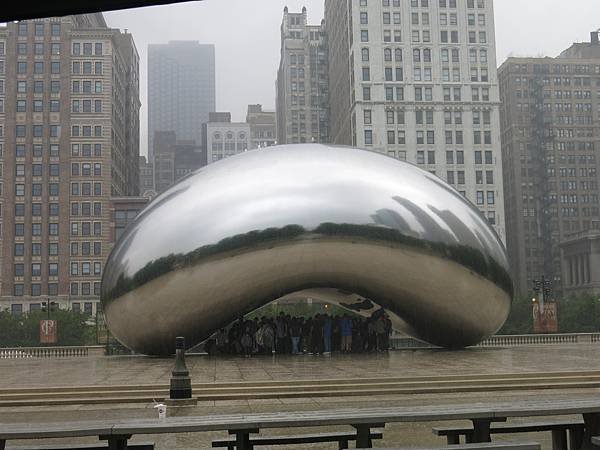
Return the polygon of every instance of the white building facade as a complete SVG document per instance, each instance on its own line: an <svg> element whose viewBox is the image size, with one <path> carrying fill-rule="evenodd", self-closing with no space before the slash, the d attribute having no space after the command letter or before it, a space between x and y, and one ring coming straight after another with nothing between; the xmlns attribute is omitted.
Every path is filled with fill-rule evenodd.
<svg viewBox="0 0 600 450"><path fill-rule="evenodd" d="M251 138L250 125L246 123L214 122L210 122L206 124L207 160L207 165L217 161L251 149Z"/></svg>
<svg viewBox="0 0 600 450"><path fill-rule="evenodd" d="M476 205L495 228L501 238L505 241L504 210L499 116L499 90L496 69L493 0L325 0L325 23L329 46L330 119L332 143L347 144L375 150L418 165L447 181Z"/></svg>

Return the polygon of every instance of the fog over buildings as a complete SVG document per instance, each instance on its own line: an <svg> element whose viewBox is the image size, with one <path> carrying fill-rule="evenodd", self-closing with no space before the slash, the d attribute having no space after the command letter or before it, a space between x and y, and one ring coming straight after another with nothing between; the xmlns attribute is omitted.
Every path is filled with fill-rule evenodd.
<svg viewBox="0 0 600 450"><path fill-rule="evenodd" d="M133 34L140 55L141 109L141 154L147 154L147 49L149 44L166 43L171 40L192 40L215 45L217 111L232 111L232 121L244 121L248 104L261 103L265 109L275 109L275 83L280 54L280 28L283 9L287 5L290 11L301 11L304 5L308 9L308 23L319 24L324 15L324 0L206 0L202 1L105 13L109 27L127 29ZM593 0L529 0L525 2L518 0L501 0L494 2L498 66L509 56L556 56L574 42L588 41L590 30L600 29L600 2Z"/></svg>

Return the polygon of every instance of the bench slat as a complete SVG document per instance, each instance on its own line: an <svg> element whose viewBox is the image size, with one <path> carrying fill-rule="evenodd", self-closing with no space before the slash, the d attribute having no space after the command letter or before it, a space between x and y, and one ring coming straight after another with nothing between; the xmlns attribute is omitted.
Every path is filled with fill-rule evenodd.
<svg viewBox="0 0 600 450"><path fill-rule="evenodd" d="M330 433L321 433L306 435L277 436L259 437L249 437L249 443L255 445L283 445L308 443L331 442L337 442L341 440L348 441L356 440L357 434L352 432L346 433L339 433L334 432ZM214 447L227 447L236 444L236 439L220 439L218 440L213 440L212 445ZM383 433L379 432L372 432L370 436L373 439L383 439Z"/></svg>
<svg viewBox="0 0 600 450"><path fill-rule="evenodd" d="M551 431L555 429L566 429L584 425L583 420L574 420L570 421L525 423L520 424L516 423L496 424L492 424L490 431L492 433L513 433L522 432L545 431ZM432 428L433 435L444 436L448 434L464 434L473 432L473 427L466 426L464 427L436 427Z"/></svg>
<svg viewBox="0 0 600 450"><path fill-rule="evenodd" d="M93 444L63 444L26 446L14 447L15 446L6 447L6 450L105 450L109 448L107 443L97 443ZM128 448L139 450L154 450L155 446L154 443L128 443Z"/></svg>
<svg viewBox="0 0 600 450"><path fill-rule="evenodd" d="M492 443L457 444L441 447L429 447L425 448L421 447L417 448L403 448L399 447L393 448L382 448L378 450L541 450L540 444L536 442L494 442ZM361 450L367 450L366 448Z"/></svg>

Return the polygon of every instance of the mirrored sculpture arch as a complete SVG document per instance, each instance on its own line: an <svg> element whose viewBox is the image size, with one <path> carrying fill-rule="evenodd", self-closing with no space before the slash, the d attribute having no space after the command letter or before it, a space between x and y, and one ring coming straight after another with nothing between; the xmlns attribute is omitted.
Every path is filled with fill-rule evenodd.
<svg viewBox="0 0 600 450"><path fill-rule="evenodd" d="M307 289L338 289L365 297L397 316L401 331L432 344L453 348L473 345L501 328L509 313L513 291L506 252L498 236L476 207L439 178L410 164L373 152L345 147L305 144L270 147L243 153L199 169L156 198L125 231L107 260L102 285L102 302L109 328L116 338L135 351L151 355L171 354L175 337L184 335L189 346L195 345L240 316L281 297Z"/></svg>

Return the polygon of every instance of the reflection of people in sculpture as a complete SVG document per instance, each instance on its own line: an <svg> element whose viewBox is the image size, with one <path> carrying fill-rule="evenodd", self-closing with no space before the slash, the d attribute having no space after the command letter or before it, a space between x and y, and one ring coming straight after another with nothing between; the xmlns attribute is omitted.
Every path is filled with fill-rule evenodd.
<svg viewBox="0 0 600 450"><path fill-rule="evenodd" d="M352 349L352 331L353 327L352 320L345 313L342 319L340 324L341 332L341 348L342 352L350 352Z"/></svg>
<svg viewBox="0 0 600 450"><path fill-rule="evenodd" d="M228 338L227 334L224 328L221 328L218 332L216 336L216 343L217 351L222 354L227 353Z"/></svg>

